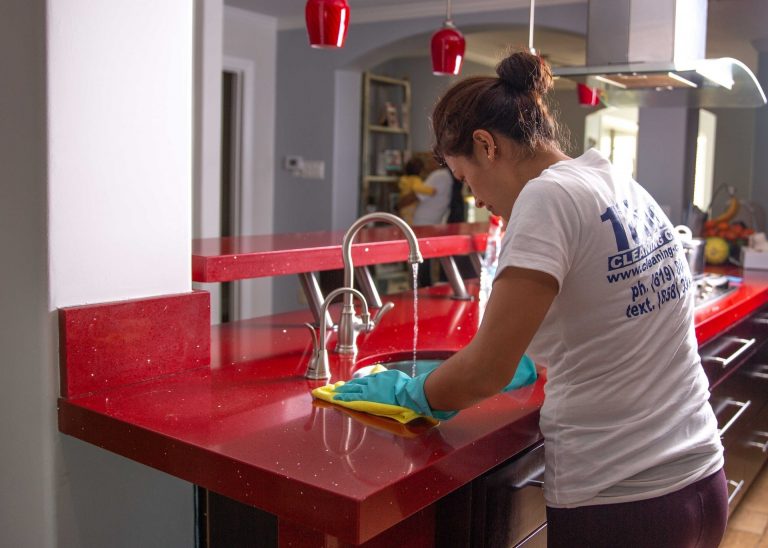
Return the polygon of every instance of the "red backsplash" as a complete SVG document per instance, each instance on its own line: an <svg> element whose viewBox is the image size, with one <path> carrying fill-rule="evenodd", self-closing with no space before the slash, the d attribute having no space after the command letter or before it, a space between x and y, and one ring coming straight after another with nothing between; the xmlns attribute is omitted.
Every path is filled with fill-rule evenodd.
<svg viewBox="0 0 768 548"><path fill-rule="evenodd" d="M203 290L188 293L63 308L59 310L61 397L72 397L175 373L204 366L210 364L210 295Z"/></svg>

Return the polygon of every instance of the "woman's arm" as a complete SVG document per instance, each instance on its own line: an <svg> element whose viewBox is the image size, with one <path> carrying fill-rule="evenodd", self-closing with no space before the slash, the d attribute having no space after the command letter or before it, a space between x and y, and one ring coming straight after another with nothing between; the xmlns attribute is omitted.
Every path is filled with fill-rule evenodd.
<svg viewBox="0 0 768 548"><path fill-rule="evenodd" d="M475 336L467 346L440 365L427 379L424 386L424 391L431 408L438 410L458 410L466 408L501 391L513 376L518 363L544 318L558 292L558 284L555 278L543 272L515 267L506 267L496 279L481 324Z"/></svg>

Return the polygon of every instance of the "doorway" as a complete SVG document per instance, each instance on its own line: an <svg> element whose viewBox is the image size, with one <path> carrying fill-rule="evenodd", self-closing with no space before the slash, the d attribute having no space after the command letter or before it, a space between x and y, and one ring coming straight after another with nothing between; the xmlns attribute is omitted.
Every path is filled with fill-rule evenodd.
<svg viewBox="0 0 768 548"><path fill-rule="evenodd" d="M220 204L220 237L231 237L238 234L237 206L242 182L240 178L240 155L242 136L240 129L242 116L242 75L237 72L226 70L222 72L221 115L221 153L220 186L221 199ZM236 290L236 282L225 282L221 284L220 305L221 323L227 323L238 317Z"/></svg>
<svg viewBox="0 0 768 548"><path fill-rule="evenodd" d="M586 115L585 123L585 150L594 147L607 157L620 172L630 176L636 179L638 119L638 109L631 107L618 108L614 107L608 107Z"/></svg>

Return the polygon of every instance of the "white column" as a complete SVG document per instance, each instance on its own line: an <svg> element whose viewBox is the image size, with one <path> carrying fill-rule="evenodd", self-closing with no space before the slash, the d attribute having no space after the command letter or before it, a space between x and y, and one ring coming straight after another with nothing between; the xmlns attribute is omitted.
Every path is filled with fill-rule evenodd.
<svg viewBox="0 0 768 548"><path fill-rule="evenodd" d="M689 205L692 201L695 164L696 143L698 128L698 110L685 108L651 108L639 108L638 121L637 170L637 180L656 200L669 215L672 222L678 224L683 222Z"/></svg>
<svg viewBox="0 0 768 548"><path fill-rule="evenodd" d="M48 307L47 222L46 161L45 32L46 0L10 0L0 5L0 121L0 162L3 172L0 188L0 250L3 266L0 270L0 370L3 380L3 396L0 400L0 536L2 545L45 547L55 546L55 518L52 449L55 434L56 360L55 321Z"/></svg>
<svg viewBox="0 0 768 548"><path fill-rule="evenodd" d="M56 309L63 306L190 291L193 5L187 0L110 0L9 0L0 6L0 120L0 162L4 174L0 192L0 249L3 267L0 271L0 331L4 393L0 401L0 528L3 545L45 547L146 546L189 546L193 544L193 491L189 484L59 433L57 427L58 366Z"/></svg>
<svg viewBox="0 0 768 548"><path fill-rule="evenodd" d="M755 124L753 164L752 191L751 199L763 208L763 214L768 211L768 153L768 106L763 106L755 109ZM768 37L752 42L758 53L758 59L757 78L764 92L768 93ZM757 228L768 229L765 224ZM767 221L764 217L763 223Z"/></svg>

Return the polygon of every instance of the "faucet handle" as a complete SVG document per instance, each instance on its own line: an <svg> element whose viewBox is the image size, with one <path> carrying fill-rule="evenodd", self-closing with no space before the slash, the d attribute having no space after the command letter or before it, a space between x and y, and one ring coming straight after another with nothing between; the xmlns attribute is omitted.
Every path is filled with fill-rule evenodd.
<svg viewBox="0 0 768 548"><path fill-rule="evenodd" d="M313 351L310 359L305 377L316 380L326 379L330 378L329 367L328 353L325 347L325 334L318 335L315 330L314 326L310 323L303 324L310 330L313 342Z"/></svg>
<svg viewBox="0 0 768 548"><path fill-rule="evenodd" d="M313 324L307 322L307 323L302 324L308 328L311 334L313 345L313 350L317 352L318 346L318 337Z"/></svg>
<svg viewBox="0 0 768 548"><path fill-rule="evenodd" d="M320 329L311 323L307 322L302 325L307 327L310 331L312 338L313 344L313 348L315 352L321 351L327 343L329 334L333 329L326 329L325 333L318 334Z"/></svg>
<svg viewBox="0 0 768 548"><path fill-rule="evenodd" d="M384 304L376 313L372 321L366 322L366 327L365 331L370 332L374 330L378 325L385 314L391 310L395 305L391 301Z"/></svg>

